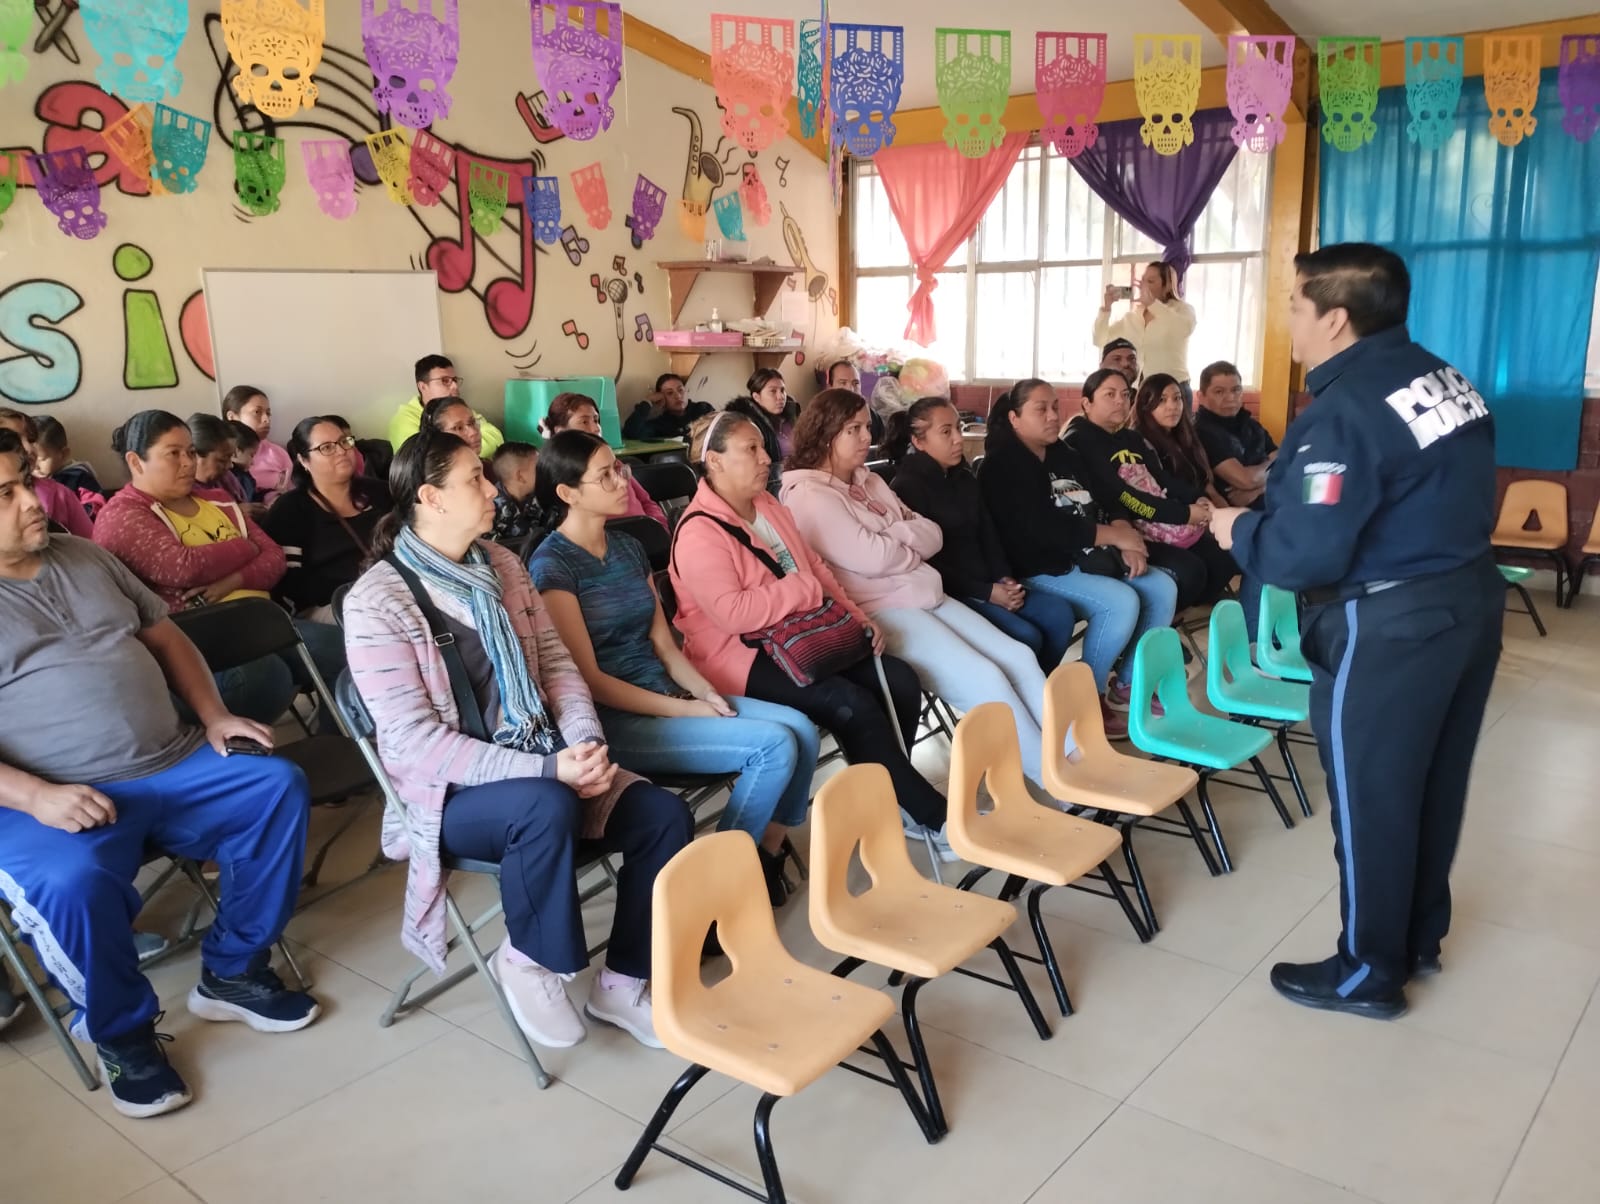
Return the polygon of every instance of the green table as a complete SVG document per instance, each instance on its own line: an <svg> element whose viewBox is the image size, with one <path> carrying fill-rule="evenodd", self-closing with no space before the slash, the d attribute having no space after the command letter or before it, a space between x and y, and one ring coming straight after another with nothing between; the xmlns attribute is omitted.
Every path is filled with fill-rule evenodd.
<svg viewBox="0 0 1600 1204"><path fill-rule="evenodd" d="M687 455L687 443L677 440L646 441L624 440L621 447L617 452L618 457L642 457L669 452L678 452Z"/></svg>

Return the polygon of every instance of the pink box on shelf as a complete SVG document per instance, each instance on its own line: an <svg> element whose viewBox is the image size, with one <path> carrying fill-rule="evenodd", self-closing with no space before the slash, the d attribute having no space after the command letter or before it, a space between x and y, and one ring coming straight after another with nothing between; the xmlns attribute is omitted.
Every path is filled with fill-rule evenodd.
<svg viewBox="0 0 1600 1204"><path fill-rule="evenodd" d="M657 347L680 349L700 349L716 347L741 347L743 343L743 335L736 331L726 332L691 331L657 331L655 340Z"/></svg>

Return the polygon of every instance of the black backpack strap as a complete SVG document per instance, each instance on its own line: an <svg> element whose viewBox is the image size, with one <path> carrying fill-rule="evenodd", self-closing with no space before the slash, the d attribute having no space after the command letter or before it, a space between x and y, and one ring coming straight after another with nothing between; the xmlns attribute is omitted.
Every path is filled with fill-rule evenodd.
<svg viewBox="0 0 1600 1204"><path fill-rule="evenodd" d="M445 662L452 694L457 708L462 732L484 743L491 743L482 714L453 634L416 575L392 553L382 559L394 568L411 592L429 628L432 640Z"/></svg>
<svg viewBox="0 0 1600 1204"><path fill-rule="evenodd" d="M687 513L681 517L673 534L672 554L674 558L678 533L689 520L701 517L713 522L724 530L758 559L777 579L783 579L786 575L780 563L765 549L757 546L742 527L728 522L704 510Z"/></svg>

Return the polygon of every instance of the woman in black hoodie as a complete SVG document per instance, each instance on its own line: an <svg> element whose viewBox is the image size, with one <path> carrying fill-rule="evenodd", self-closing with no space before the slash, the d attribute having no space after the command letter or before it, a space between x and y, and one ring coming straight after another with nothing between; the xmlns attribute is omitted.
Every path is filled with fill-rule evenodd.
<svg viewBox="0 0 1600 1204"><path fill-rule="evenodd" d="M1118 519L1106 521L1085 482L1087 475L1077 454L1060 441L1059 403L1053 385L1038 379L1022 380L991 408L980 489L1007 558L1027 589L1066 600L1088 624L1083 653L1103 696L1107 691L1115 664L1146 630L1171 624L1178 590L1170 575L1150 567L1145 541L1130 523ZM1126 722L1122 715L1105 707L1108 736L1126 736ZM1114 694L1126 702L1126 687L1117 687Z"/></svg>
<svg viewBox="0 0 1600 1204"><path fill-rule="evenodd" d="M1069 423L1063 442L1077 453L1087 472L1090 491L1106 511L1132 521L1146 538L1151 564L1170 573L1178 584L1178 608L1215 603L1226 592L1230 581L1240 572L1233 559L1208 532L1211 502L1168 474L1145 437L1128 424L1132 403L1131 387L1125 376L1115 369L1103 369L1090 375L1083 388L1082 412Z"/></svg>
<svg viewBox="0 0 1600 1204"><path fill-rule="evenodd" d="M746 383L750 395L729 401L726 409L749 417L760 431L765 449L770 459L768 492L777 495L785 462L791 450L794 425L799 415L799 405L788 398L783 377L776 369L760 368L755 371Z"/></svg>
<svg viewBox="0 0 1600 1204"><path fill-rule="evenodd" d="M992 519L983 505L978 480L964 460L959 418L952 404L941 397L929 397L889 416L883 447L885 456L898 465L890 487L912 509L937 523L943 534L943 547L928 560L940 573L945 592L980 613L1005 634L1029 646L1046 674L1059 665L1069 646L1078 618L1069 604L1048 594L1030 591L1014 578Z"/></svg>

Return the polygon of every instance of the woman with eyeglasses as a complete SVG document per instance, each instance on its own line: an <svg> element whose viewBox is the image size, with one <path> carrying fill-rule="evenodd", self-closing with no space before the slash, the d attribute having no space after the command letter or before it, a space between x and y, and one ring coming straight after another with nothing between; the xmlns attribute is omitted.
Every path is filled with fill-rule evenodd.
<svg viewBox="0 0 1600 1204"><path fill-rule="evenodd" d="M632 536L606 527L623 512L626 478L618 473L621 463L604 440L582 431L565 431L546 443L539 460L539 503L559 524L532 556L529 571L561 637L595 699L614 761L641 774L737 774L718 828L745 830L757 844L771 904L778 907L788 899L782 868L786 831L804 821L821 741L813 721L792 708L719 692L694 666L678 646L659 599L644 548Z"/></svg>
<svg viewBox="0 0 1600 1204"><path fill-rule="evenodd" d="M574 392L557 394L552 400L546 417L540 424L539 433L546 442L565 430L579 430L601 438L601 428L598 404L586 395ZM619 461L618 470L626 480L626 505L620 517L644 516L653 519L670 531L671 526L665 513L637 480L633 479L625 462Z"/></svg>
<svg viewBox="0 0 1600 1204"><path fill-rule="evenodd" d="M369 556L373 531L379 520L393 508L386 485L356 474L355 441L335 416L314 416L299 422L286 444L293 463L290 489L280 495L263 521L264 530L284 549L287 568L274 593L302 618L333 623L331 601L338 587L354 582Z"/></svg>
<svg viewBox="0 0 1600 1204"><path fill-rule="evenodd" d="M1004 702L1016 717L1025 776L1036 782L1040 779L1045 678L1031 649L1008 636L975 611L945 594L940 573L929 561L944 545L939 524L910 510L883 479L866 467L870 444L868 406L863 396L843 389L826 389L810 401L797 423L794 449L785 468L780 499L793 513L800 531L885 636L887 647L916 670L925 687L961 712L990 701Z"/></svg>

